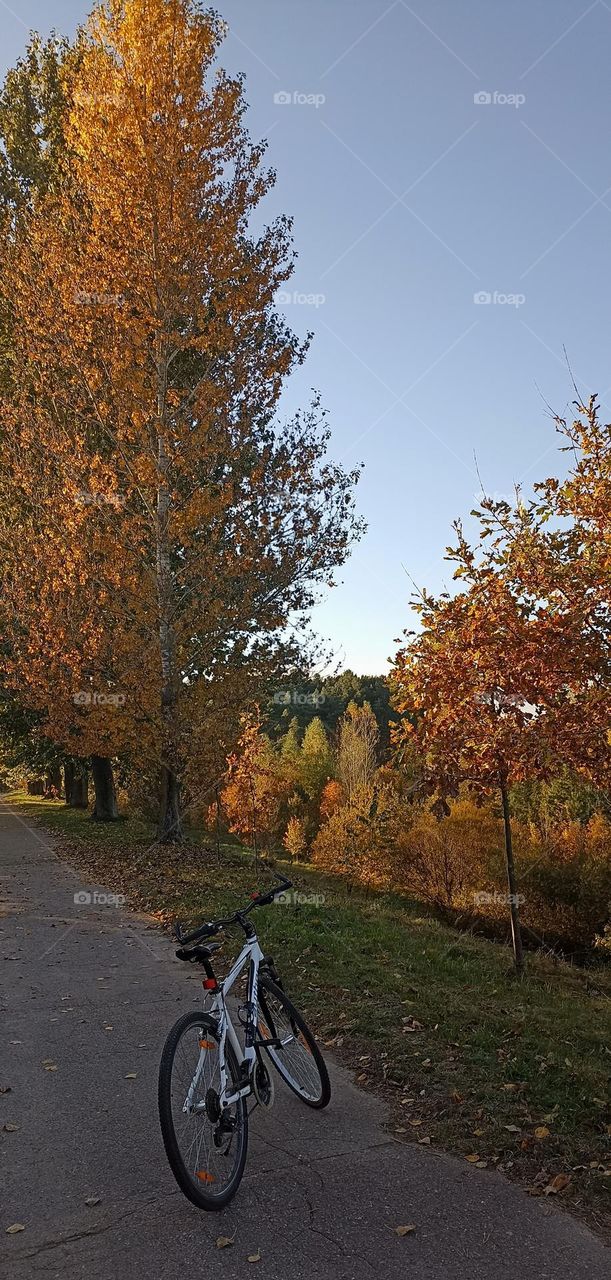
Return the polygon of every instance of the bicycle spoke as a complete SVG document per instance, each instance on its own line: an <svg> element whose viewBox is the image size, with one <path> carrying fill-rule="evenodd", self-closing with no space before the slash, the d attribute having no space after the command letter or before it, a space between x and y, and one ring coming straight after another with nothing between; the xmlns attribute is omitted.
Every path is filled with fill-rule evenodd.
<svg viewBox="0 0 611 1280"><path fill-rule="evenodd" d="M239 1156L237 1137L241 1123L241 1103L236 1103L225 1110L224 1119L233 1123L234 1128L223 1133L220 1127L221 1114L220 1103L221 1080L219 1047L217 1041L210 1038L210 1032L194 1024L186 1028L176 1046L172 1067L170 1091L173 1129L183 1165L195 1186L204 1186L209 1195L221 1194L233 1176L236 1160ZM183 1110L191 1093L189 1111Z"/></svg>

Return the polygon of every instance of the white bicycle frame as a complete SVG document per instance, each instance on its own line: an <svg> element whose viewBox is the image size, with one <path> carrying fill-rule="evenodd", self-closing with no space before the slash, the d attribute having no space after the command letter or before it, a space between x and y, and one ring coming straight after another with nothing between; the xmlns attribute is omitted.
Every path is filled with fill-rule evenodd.
<svg viewBox="0 0 611 1280"><path fill-rule="evenodd" d="M256 1057L256 1050L254 1044L257 1028L258 996L258 975L260 963L264 958L256 935L247 939L236 961L217 992L208 1012L217 1019L219 1035L220 1090L219 1103L222 1109L253 1092L250 1080ZM246 1006L247 1016L245 1031L245 1045L243 1049L231 1019L227 1006L227 996L247 963L250 967L248 991ZM225 1047L228 1039L233 1050L237 1063L242 1067L247 1064L248 1083L228 1093L228 1078L226 1064ZM205 1061L207 1050L202 1046L193 1079L183 1106L183 1112L205 1110L205 1100L192 1106L192 1099L196 1095Z"/></svg>

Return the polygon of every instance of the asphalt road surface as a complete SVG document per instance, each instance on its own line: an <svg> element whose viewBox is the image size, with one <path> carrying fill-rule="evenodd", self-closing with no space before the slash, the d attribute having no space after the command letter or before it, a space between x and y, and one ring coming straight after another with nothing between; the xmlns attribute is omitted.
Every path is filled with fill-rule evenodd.
<svg viewBox="0 0 611 1280"><path fill-rule="evenodd" d="M5 804L0 804L0 950L1 964L0 1085L0 1110L0 1269L11 1280L33 1277L137 1280L252 1276L259 1269L270 1280L367 1279L464 1280L609 1280L609 1253L586 1229L546 1201L531 1198L492 1171L480 1171L430 1149L396 1141L384 1130L385 1106L354 1088L347 1073L331 1063L333 1098L326 1112L308 1111L278 1079L274 1111L253 1113L246 1174L236 1198L223 1213L197 1211L179 1192L166 1161L156 1112L157 1071L162 1045L172 1021L198 1003L199 983L174 956L171 943L161 931L109 904L75 903L75 893L104 888L84 883L57 859L45 834L31 828ZM400 1238L394 1228L415 1224L416 1231ZM229 1248L216 1248L219 1235L233 1239ZM26 1229L9 1235L5 1229L17 1222Z"/></svg>

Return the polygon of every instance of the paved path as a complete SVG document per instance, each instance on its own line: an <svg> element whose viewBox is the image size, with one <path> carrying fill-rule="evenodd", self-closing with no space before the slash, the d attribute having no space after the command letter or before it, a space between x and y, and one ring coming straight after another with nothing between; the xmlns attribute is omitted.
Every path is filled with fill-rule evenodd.
<svg viewBox="0 0 611 1280"><path fill-rule="evenodd" d="M609 1280L607 1251L586 1229L545 1202L532 1199L494 1174L423 1148L394 1141L383 1129L385 1107L354 1088L345 1072L333 1068L334 1099L326 1113L308 1112L279 1084L272 1114L254 1113L246 1175L234 1203L220 1215L199 1212L179 1193L165 1160L156 1112L157 1065L166 1031L178 1015L197 1003L199 986L174 957L170 942L160 931L109 906L74 905L75 890L93 890L58 861L45 837L0 803L0 951L1 965L0 1084L12 1090L0 1096L0 1124L19 1124L18 1132L0 1132L0 1270L13 1280L35 1277L137 1280L252 1276L258 1267L270 1280L365 1280L372 1276L437 1280ZM398 1239L393 1228L414 1223L417 1233ZM219 1251L214 1243L219 1234L234 1238L233 1246ZM6 1226L23 1222L24 1232L7 1236ZM262 1262L250 1265L246 1258L259 1250ZM56 1064L56 1071L44 1070L44 1059Z"/></svg>

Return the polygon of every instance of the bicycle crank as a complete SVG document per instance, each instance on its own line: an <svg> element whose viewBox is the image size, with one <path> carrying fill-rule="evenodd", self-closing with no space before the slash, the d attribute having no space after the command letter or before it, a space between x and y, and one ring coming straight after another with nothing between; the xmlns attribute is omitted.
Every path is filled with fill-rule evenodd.
<svg viewBox="0 0 611 1280"><path fill-rule="evenodd" d="M252 1086L254 1095L259 1105L270 1110L274 1103L275 1093L273 1078L261 1060L257 1059L253 1074Z"/></svg>

